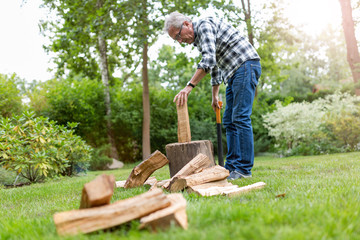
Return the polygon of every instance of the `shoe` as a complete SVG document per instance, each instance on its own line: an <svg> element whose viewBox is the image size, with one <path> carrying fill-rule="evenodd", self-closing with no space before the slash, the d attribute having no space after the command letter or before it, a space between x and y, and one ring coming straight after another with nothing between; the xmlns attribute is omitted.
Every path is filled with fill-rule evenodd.
<svg viewBox="0 0 360 240"><path fill-rule="evenodd" d="M229 180L233 180L243 178L248 178L252 177L251 173L250 175L246 175L239 172L235 170L233 171L231 171L229 176L226 178Z"/></svg>

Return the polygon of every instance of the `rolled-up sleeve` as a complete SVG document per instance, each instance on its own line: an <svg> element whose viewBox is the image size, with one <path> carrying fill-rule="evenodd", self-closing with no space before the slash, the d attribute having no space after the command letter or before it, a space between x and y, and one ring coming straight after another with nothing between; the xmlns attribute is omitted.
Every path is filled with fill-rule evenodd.
<svg viewBox="0 0 360 240"><path fill-rule="evenodd" d="M220 69L216 66L211 70L211 84L212 86L216 85L220 85L222 82L222 73Z"/></svg>
<svg viewBox="0 0 360 240"><path fill-rule="evenodd" d="M201 48L202 59L199 63L197 68L199 68L203 69L207 73L211 73L216 66L216 45L215 47L216 39L216 26L210 22L204 22L199 25L198 29L200 38L199 40L202 47Z"/></svg>

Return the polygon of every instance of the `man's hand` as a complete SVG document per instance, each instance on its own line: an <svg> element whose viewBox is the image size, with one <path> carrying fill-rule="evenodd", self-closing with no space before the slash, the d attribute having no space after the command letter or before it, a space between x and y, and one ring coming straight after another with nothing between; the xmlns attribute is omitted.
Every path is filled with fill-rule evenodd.
<svg viewBox="0 0 360 240"><path fill-rule="evenodd" d="M215 112L216 112L217 107L218 108L220 108L219 101L218 92L219 94L219 86L221 85L215 85L213 86L212 87L212 107Z"/></svg>
<svg viewBox="0 0 360 240"><path fill-rule="evenodd" d="M192 89L192 87L191 86L187 86L179 92L174 98L173 102L177 101L177 105L182 106L182 105L187 103L188 96L190 93Z"/></svg>
<svg viewBox="0 0 360 240"><path fill-rule="evenodd" d="M219 104L219 100L218 96L214 97L213 96L212 103L212 107L215 112L217 108L221 108Z"/></svg>

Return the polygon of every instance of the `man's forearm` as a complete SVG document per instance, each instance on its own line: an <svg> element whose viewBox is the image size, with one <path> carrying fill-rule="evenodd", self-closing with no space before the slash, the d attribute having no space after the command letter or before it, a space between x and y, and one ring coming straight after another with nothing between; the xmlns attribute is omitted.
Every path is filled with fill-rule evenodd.
<svg viewBox="0 0 360 240"><path fill-rule="evenodd" d="M202 69L200 68L198 69L197 69L195 73L191 79L190 82L194 85L196 86L201 80L201 79L205 77L207 73Z"/></svg>
<svg viewBox="0 0 360 240"><path fill-rule="evenodd" d="M219 91L220 85L213 85L212 88L212 99L217 99Z"/></svg>

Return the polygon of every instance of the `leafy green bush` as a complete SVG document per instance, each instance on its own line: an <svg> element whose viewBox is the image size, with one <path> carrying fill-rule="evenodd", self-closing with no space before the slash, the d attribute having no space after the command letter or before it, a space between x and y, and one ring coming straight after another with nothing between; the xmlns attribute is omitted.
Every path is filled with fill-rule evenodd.
<svg viewBox="0 0 360 240"><path fill-rule="evenodd" d="M89 169L92 170L106 170L108 165L112 163L112 159L108 157L107 156L110 149L110 145L104 145L100 147L93 149L90 164Z"/></svg>
<svg viewBox="0 0 360 240"><path fill-rule="evenodd" d="M346 93L338 93L340 92L315 100L311 103L306 102L298 103L294 103L284 106L279 102L276 103L276 110L264 116L264 123L269 132L269 135L275 137L278 149L285 155L296 155L300 154L305 155L327 153L350 151L359 150L360 136L360 124L359 120L360 110L360 98Z"/></svg>
<svg viewBox="0 0 360 240"><path fill-rule="evenodd" d="M20 80L17 78L15 74L9 77L6 75L0 74L0 116L6 117L10 117L14 114L20 113L22 109L22 99L20 93L20 91L17 86Z"/></svg>
<svg viewBox="0 0 360 240"><path fill-rule="evenodd" d="M324 128L326 132L326 137L333 142L337 146L342 148L347 151L355 151L360 149L360 111L356 112L351 112L343 110L338 114L328 114L324 124Z"/></svg>
<svg viewBox="0 0 360 240"><path fill-rule="evenodd" d="M77 123L69 123L70 129L60 125L56 125L54 121L49 121L48 118L40 117L35 117L35 113L31 112L25 112L21 115L12 117L13 118L4 118L0 120L0 148L1 152L0 159L0 164L7 170L17 171L21 176L27 179L31 182L36 182L42 180L47 177L51 177L59 175L65 175L70 176L74 174L76 168L86 169L90 158L91 148L78 136L73 133Z"/></svg>

